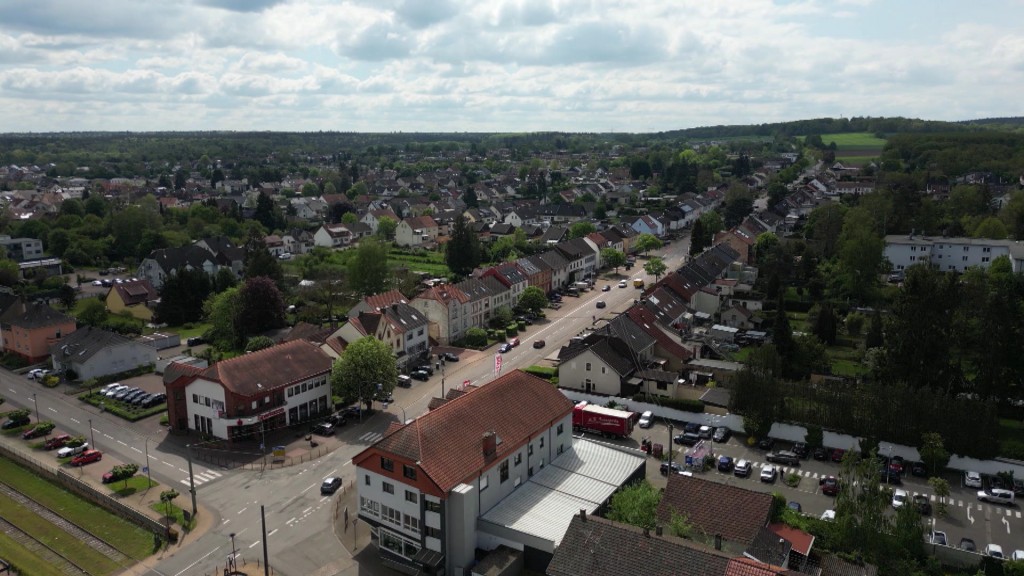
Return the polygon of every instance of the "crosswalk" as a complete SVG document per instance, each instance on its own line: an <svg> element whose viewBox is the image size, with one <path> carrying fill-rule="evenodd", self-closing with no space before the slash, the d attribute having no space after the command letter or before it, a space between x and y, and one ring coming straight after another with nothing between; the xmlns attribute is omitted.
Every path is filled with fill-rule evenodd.
<svg viewBox="0 0 1024 576"><path fill-rule="evenodd" d="M367 432L357 438L361 441L372 444L378 441L383 438L383 433L375 432Z"/></svg>
<svg viewBox="0 0 1024 576"><path fill-rule="evenodd" d="M946 500L946 505L983 511L987 508L997 515L1004 515L1008 517L1020 519L1022 515L1021 511L1013 508L989 505L978 502L965 501L951 497ZM779 465L762 462L750 461L753 468L762 468L769 465L774 465L779 472L781 478L791 474L795 474L805 478L819 480L831 475L793 468L784 467ZM911 498L920 494L928 497L930 502L934 503L938 501L934 494L922 493L906 490Z"/></svg>
<svg viewBox="0 0 1024 576"><path fill-rule="evenodd" d="M223 476L221 475L223 474L207 469L201 472L194 472L194 480L196 486L215 480ZM190 486L190 482L188 478L184 478L179 481L186 486Z"/></svg>

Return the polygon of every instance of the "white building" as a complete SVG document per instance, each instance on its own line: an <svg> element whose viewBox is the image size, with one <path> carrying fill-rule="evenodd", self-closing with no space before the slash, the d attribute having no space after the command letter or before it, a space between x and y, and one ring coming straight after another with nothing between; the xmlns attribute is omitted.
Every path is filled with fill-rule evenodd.
<svg viewBox="0 0 1024 576"><path fill-rule="evenodd" d="M964 272L967 268L974 267L986 268L998 256L1009 256L1014 273L1024 270L1024 246L1013 240L1000 240L973 238L934 238L909 235L888 235L885 239L884 257L891 263L893 271L903 271L907 268L916 264L930 264L942 271Z"/></svg>

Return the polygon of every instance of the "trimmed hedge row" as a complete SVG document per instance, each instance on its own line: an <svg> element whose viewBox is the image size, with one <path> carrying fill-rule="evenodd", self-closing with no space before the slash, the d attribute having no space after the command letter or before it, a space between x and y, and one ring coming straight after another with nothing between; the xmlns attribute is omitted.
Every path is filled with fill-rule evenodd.
<svg viewBox="0 0 1024 576"><path fill-rule="evenodd" d="M683 399L659 398L658 403L665 407L687 412L703 413L705 410L705 404L701 400L695 399ZM635 402L644 402L648 401L647 395L643 393L638 393L631 398Z"/></svg>
<svg viewBox="0 0 1024 576"><path fill-rule="evenodd" d="M79 396L80 399L94 406L98 407L102 404L105 411L113 414L131 422L135 422L153 415L167 411L167 407L166 403L161 404L148 408L130 408L115 400L107 401L106 397L97 393L88 393Z"/></svg>

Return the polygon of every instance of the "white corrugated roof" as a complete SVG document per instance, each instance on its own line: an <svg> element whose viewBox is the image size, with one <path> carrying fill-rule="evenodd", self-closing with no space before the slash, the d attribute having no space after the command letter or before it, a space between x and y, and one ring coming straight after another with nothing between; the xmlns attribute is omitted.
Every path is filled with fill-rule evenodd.
<svg viewBox="0 0 1024 576"><path fill-rule="evenodd" d="M575 514L584 509L591 515L645 462L643 457L586 440L574 438L570 448L480 518L482 530L486 531L486 523L499 526L552 542L557 546Z"/></svg>

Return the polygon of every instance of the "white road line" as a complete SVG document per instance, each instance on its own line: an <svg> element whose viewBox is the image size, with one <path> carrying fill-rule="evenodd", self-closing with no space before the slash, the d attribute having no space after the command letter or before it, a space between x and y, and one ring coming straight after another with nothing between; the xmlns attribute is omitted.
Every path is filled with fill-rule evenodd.
<svg viewBox="0 0 1024 576"><path fill-rule="evenodd" d="M250 549L260 544L262 540L258 540L252 544L248 547Z"/></svg>
<svg viewBox="0 0 1024 576"><path fill-rule="evenodd" d="M309 507L303 511L302 514L302 515L306 515L309 511L313 509L312 507Z"/></svg>
<svg viewBox="0 0 1024 576"><path fill-rule="evenodd" d="M230 519L224 519L222 522L222 524L226 524L230 522Z"/></svg>
<svg viewBox="0 0 1024 576"><path fill-rule="evenodd" d="M300 492L301 495L310 489L316 486L316 484L313 484Z"/></svg>
<svg viewBox="0 0 1024 576"><path fill-rule="evenodd" d="M180 468L178 468L179 471L183 473L188 474L188 471L184 469Z"/></svg>
<svg viewBox="0 0 1024 576"><path fill-rule="evenodd" d="M81 422L74 418L70 418L72 419L70 420L76 424L81 424L79 423Z"/></svg>
<svg viewBox="0 0 1024 576"><path fill-rule="evenodd" d="M49 410L55 413L58 413L57 410L51 407L48 407Z"/></svg>
<svg viewBox="0 0 1024 576"><path fill-rule="evenodd" d="M337 469L333 470L321 479L326 479L330 477L332 477L337 473Z"/></svg>
<svg viewBox="0 0 1024 576"><path fill-rule="evenodd" d="M117 440L118 443L122 445L127 447L128 445L124 442L120 440Z"/></svg>
<svg viewBox="0 0 1024 576"><path fill-rule="evenodd" d="M294 522L295 522L296 518L294 517L293 517L285 523L288 525L289 525Z"/></svg>
<svg viewBox="0 0 1024 576"><path fill-rule="evenodd" d="M208 469L204 472L207 474L211 475L215 477L220 477L223 475L219 473Z"/></svg>
<svg viewBox="0 0 1024 576"><path fill-rule="evenodd" d="M17 394L17 391L15 389L11 388L9 388L9 391L13 393Z"/></svg>
<svg viewBox="0 0 1024 576"><path fill-rule="evenodd" d="M104 436L109 439L113 440L113 437L105 433L103 433Z"/></svg>
<svg viewBox="0 0 1024 576"><path fill-rule="evenodd" d="M136 447L132 446L131 449L141 454L142 452L143 454L142 450L141 450Z"/></svg>
<svg viewBox="0 0 1024 576"><path fill-rule="evenodd" d="M174 467L176 466L168 462L164 461L161 460L162 463L172 468L176 468Z"/></svg>
<svg viewBox="0 0 1024 576"><path fill-rule="evenodd" d="M240 515L246 511L247 509L247 507L246 507L242 509L236 514Z"/></svg>
<svg viewBox="0 0 1024 576"><path fill-rule="evenodd" d="M186 486L189 486L190 488L190 484L188 480L187 479L183 479L179 481Z"/></svg>
<svg viewBox="0 0 1024 576"><path fill-rule="evenodd" d="M268 533L267 536L268 538L278 531L278 530L276 527L275 529Z"/></svg>
<svg viewBox="0 0 1024 576"><path fill-rule="evenodd" d="M201 562L211 555L219 550L223 545L212 550L173 576L180 576L184 574L193 568L197 564Z"/></svg>

